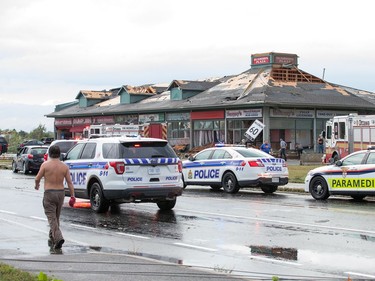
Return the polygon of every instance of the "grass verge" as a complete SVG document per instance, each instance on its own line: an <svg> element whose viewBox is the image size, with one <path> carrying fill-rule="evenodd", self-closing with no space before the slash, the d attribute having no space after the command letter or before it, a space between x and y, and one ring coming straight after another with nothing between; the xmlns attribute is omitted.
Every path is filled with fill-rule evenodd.
<svg viewBox="0 0 375 281"><path fill-rule="evenodd" d="M289 182L294 183L304 183L304 180L308 172L314 168L322 166L323 165L309 165L305 166L299 165L288 165L289 175Z"/></svg>
<svg viewBox="0 0 375 281"><path fill-rule="evenodd" d="M62 281L60 280L51 278L42 272L39 273L39 275L34 275L30 273L17 269L9 265L4 264L0 262L0 281Z"/></svg>

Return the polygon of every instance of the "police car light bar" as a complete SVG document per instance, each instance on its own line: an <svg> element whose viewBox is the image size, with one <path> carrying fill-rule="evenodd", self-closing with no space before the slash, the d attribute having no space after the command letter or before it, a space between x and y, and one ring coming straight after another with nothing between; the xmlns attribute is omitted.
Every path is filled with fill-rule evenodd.
<svg viewBox="0 0 375 281"><path fill-rule="evenodd" d="M214 145L216 146L214 147L246 147L245 145L235 144L230 144L218 143Z"/></svg>

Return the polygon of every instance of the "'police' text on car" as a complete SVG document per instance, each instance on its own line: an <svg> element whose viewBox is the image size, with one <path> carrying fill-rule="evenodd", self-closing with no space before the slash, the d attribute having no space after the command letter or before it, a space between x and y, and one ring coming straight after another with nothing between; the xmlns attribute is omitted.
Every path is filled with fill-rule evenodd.
<svg viewBox="0 0 375 281"><path fill-rule="evenodd" d="M260 187L264 193L272 193L276 191L278 186L287 184L289 175L287 166L284 159L274 157L257 149L240 146L231 146L219 145L215 147L205 149L195 155L187 160L183 161L183 175L184 185L209 185L213 189L219 189L223 188L227 193L237 193L241 187Z"/></svg>

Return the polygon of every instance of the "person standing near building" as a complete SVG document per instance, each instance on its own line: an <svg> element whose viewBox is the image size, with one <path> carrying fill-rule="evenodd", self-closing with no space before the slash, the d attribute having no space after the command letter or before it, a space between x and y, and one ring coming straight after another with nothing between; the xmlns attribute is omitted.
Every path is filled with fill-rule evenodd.
<svg viewBox="0 0 375 281"><path fill-rule="evenodd" d="M269 154L271 153L271 146L266 139L263 144L260 146L260 150Z"/></svg>
<svg viewBox="0 0 375 281"><path fill-rule="evenodd" d="M35 189L39 191L41 178L44 178L44 192L43 203L44 211L50 227L48 245L57 250L61 249L64 242L65 242L60 227L60 215L65 196L64 185L64 180L66 181L70 192L71 198L69 202L69 206L73 207L75 202L75 197L74 188L68 168L64 163L60 161L60 147L54 145L49 148L49 159L42 164L38 173L35 179Z"/></svg>
<svg viewBox="0 0 375 281"><path fill-rule="evenodd" d="M286 151L287 143L282 139L280 139L280 158L283 158L286 162L287 160Z"/></svg>
<svg viewBox="0 0 375 281"><path fill-rule="evenodd" d="M324 153L324 140L322 136L323 135L319 135L318 140L317 138L318 148L318 153Z"/></svg>

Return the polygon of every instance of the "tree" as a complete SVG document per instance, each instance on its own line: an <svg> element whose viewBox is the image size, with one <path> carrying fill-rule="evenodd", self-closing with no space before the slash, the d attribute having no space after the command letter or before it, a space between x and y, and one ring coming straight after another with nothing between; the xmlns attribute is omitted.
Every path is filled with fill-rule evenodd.
<svg viewBox="0 0 375 281"><path fill-rule="evenodd" d="M29 138L32 139L37 139L39 140L45 136L47 131L45 125L39 124L39 126L29 133Z"/></svg>

